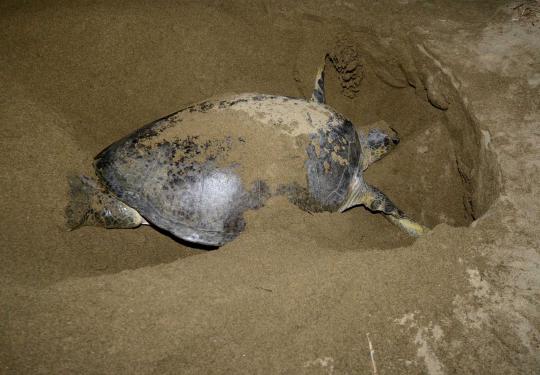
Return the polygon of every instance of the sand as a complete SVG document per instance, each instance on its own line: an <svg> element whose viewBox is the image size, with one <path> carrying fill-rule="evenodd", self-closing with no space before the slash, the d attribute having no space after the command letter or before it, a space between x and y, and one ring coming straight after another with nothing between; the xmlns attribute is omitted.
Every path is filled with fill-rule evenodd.
<svg viewBox="0 0 540 375"><path fill-rule="evenodd" d="M30 2L4 1L0 6L0 150L1 253L0 276L0 373L18 374L373 374L367 334L371 341L379 374L534 374L540 367L540 286L538 164L540 59L538 2L421 2L405 1L226 2ZM212 251L180 242L148 226L126 231L87 227L68 233L62 211L67 203L67 174L92 172L92 157L106 146L144 124L198 101L228 93L254 92L309 97L316 72L327 52L327 101L362 130L381 120L396 129L403 141L393 152L367 170L366 179L386 192L404 211L435 230L415 242L379 216L359 207L343 214L305 213L282 198L272 198L265 207L248 213L246 231L232 243Z"/></svg>

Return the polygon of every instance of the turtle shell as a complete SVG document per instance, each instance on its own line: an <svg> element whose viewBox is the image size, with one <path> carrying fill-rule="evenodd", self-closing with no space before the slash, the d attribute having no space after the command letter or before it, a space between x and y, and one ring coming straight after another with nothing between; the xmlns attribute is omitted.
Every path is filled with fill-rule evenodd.
<svg viewBox="0 0 540 375"><path fill-rule="evenodd" d="M246 226L242 215L246 210L259 208L272 196L283 195L300 208L311 211L336 211L345 199L352 176L358 170L361 148L356 132L349 121L326 105L290 97L255 94L244 94L201 102L149 124L111 145L96 156L94 165L97 174L103 184L122 201L139 212L147 221L184 240L207 245L221 245L235 238Z"/></svg>

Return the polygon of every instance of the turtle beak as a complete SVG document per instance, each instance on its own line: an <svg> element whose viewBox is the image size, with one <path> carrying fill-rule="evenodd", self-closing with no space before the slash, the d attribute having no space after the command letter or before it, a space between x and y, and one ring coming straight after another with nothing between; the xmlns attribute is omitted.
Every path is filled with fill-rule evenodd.
<svg viewBox="0 0 540 375"><path fill-rule="evenodd" d="M399 136L397 132L394 128L390 128L391 132L390 132L389 136L391 140L394 145L398 145L400 141L400 140Z"/></svg>

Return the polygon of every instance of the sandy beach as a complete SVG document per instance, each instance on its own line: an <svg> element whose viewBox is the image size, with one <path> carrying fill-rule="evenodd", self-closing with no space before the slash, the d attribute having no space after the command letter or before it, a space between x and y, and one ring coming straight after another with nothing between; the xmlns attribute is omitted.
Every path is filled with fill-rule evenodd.
<svg viewBox="0 0 540 375"><path fill-rule="evenodd" d="M387 374L536 374L540 368L540 221L539 172L540 4L536 1L333 1L136 1L5 1L0 4L0 195L1 221L0 242L0 374L355 374ZM129 231L86 227L68 232L63 211L68 201L67 175L93 173L92 158L108 145L145 124L204 99L232 93L255 92L310 98L316 72L326 56L327 103L352 121L360 131L383 121L397 131L402 141L392 153L368 169L366 179L389 195L402 210L434 230L419 239L411 238L380 216L360 206L344 213L306 213L282 197L271 198L264 207L246 213L246 229L237 239L214 251L191 245L146 225Z"/></svg>

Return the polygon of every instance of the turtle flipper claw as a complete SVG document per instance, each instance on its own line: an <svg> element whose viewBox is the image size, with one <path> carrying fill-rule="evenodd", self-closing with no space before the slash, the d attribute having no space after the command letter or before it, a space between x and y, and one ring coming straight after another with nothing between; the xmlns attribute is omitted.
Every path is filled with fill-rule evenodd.
<svg viewBox="0 0 540 375"><path fill-rule="evenodd" d="M408 218L403 216L404 217L397 218L391 215L385 215L386 218L391 222L402 229L410 235L414 237L419 237L427 234L430 230L429 228L422 225Z"/></svg>

